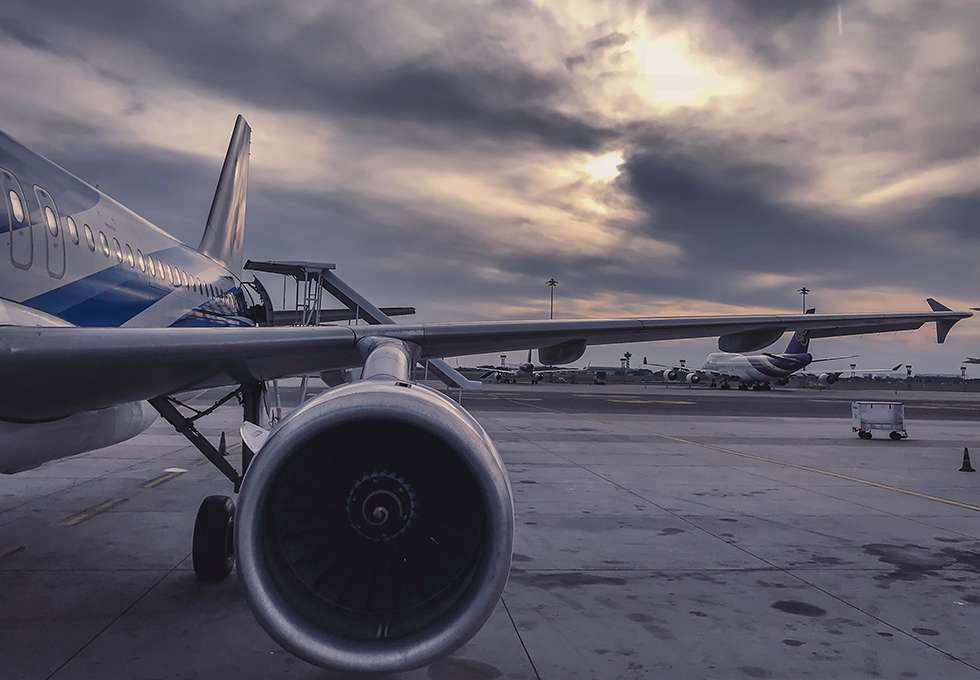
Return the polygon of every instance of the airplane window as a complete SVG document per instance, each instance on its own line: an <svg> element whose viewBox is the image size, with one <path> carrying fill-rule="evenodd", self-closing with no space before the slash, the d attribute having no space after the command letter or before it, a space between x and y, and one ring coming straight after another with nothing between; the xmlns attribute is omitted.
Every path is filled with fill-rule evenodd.
<svg viewBox="0 0 980 680"><path fill-rule="evenodd" d="M96 249L96 245L94 235L92 230L89 225L85 224L84 229L87 245L92 252Z"/></svg>
<svg viewBox="0 0 980 680"><path fill-rule="evenodd" d="M126 258L131 267L135 267L135 257L133 251L129 245L130 244L126 244L125 249L126 254Z"/></svg>
<svg viewBox="0 0 980 680"><path fill-rule="evenodd" d="M168 264L166 266L168 276L170 283L176 285L175 274L175 269Z"/></svg>
<svg viewBox="0 0 980 680"><path fill-rule="evenodd" d="M58 236L58 225L54 213L51 208L46 206L44 209L44 216L48 229L52 236Z"/></svg>
<svg viewBox="0 0 980 680"><path fill-rule="evenodd" d="M184 287L188 287L188 281L186 273L182 270L181 269L180 274L181 282Z"/></svg>
<svg viewBox="0 0 980 680"><path fill-rule="evenodd" d="M136 254L140 269L144 272L146 271L146 264L144 256L141 250L137 249Z"/></svg>
<svg viewBox="0 0 980 680"><path fill-rule="evenodd" d="M109 258L110 250L108 240L104 232L100 232L100 242L102 251L105 256Z"/></svg>
<svg viewBox="0 0 980 680"><path fill-rule="evenodd" d="M69 234L74 244L79 244L79 236L77 226L75 222L71 216L66 217Z"/></svg>
<svg viewBox="0 0 980 680"><path fill-rule="evenodd" d="M24 210L20 198L16 192L10 189L9 194L9 198L11 205L14 218L16 222L23 223L25 218Z"/></svg>
<svg viewBox="0 0 980 680"><path fill-rule="evenodd" d="M156 271L153 259L149 254L146 257L147 268L150 276L155 278L156 274Z"/></svg>
<svg viewBox="0 0 980 680"><path fill-rule="evenodd" d="M113 250L117 261L122 262L123 260L123 254L121 246L119 240L113 237Z"/></svg>

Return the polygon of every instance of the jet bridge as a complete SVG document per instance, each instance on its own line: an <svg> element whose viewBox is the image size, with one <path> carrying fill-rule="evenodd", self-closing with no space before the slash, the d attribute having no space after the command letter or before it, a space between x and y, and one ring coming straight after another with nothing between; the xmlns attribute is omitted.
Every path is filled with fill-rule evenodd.
<svg viewBox="0 0 980 680"><path fill-rule="evenodd" d="M284 276L283 297L283 308L286 301L286 279L291 278L295 280L294 310L283 310L282 314L275 312L275 325L280 325L279 320L291 319L297 325L318 325L325 322L325 316L334 320L345 319L356 323L363 319L368 324L395 324L391 317L404 314L414 314L414 307L399 307L379 308L361 295L334 273L336 264L301 261L277 261L255 262L248 260L244 266L246 270L278 274ZM469 380L441 359L429 359L427 363L428 369L434 373L449 387L474 390L482 389L482 382ZM345 306L346 310L321 310L324 290Z"/></svg>

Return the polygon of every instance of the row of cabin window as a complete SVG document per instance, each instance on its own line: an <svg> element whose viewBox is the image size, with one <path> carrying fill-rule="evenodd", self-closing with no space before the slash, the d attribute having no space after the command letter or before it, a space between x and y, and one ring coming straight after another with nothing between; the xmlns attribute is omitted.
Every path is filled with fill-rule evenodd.
<svg viewBox="0 0 980 680"><path fill-rule="evenodd" d="M214 297L224 294L208 284L193 276L188 277L185 272L162 262L155 262L150 255L144 255L138 248L135 253L129 244L125 244L125 253L118 239L113 238L111 250L106 234L99 231L99 244L103 253L107 258L113 253L118 262L127 261L134 269L138 263L141 272L147 272L152 277L158 276L164 282L168 281L175 286L181 286ZM26 216L18 194L11 190L9 196L15 219L18 223L23 223ZM52 236L57 237L59 233L58 223L52 208L44 206L44 217L46 225ZM66 221L69 235L73 243L77 245L80 241L77 225L71 216L66 216ZM83 225L86 242L90 250L94 252L97 246L93 231L87 223Z"/></svg>

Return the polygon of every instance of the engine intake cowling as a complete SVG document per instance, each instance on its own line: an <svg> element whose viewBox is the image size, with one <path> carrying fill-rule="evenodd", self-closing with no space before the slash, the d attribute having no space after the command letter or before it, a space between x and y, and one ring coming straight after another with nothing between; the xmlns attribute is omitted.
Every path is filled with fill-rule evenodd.
<svg viewBox="0 0 980 680"><path fill-rule="evenodd" d="M700 374L696 373L688 373L686 377L686 381L691 384L696 384L700 383L702 379Z"/></svg>
<svg viewBox="0 0 980 680"><path fill-rule="evenodd" d="M251 608L266 631L288 650L307 661L326 668L362 672L396 672L419 667L455 650L479 631L496 606L508 577L513 539L513 507L510 486L500 458L482 427L461 407L434 391L409 383L368 380L336 388L303 405L276 428L250 466L242 485L236 521L236 548L239 570Z"/></svg>

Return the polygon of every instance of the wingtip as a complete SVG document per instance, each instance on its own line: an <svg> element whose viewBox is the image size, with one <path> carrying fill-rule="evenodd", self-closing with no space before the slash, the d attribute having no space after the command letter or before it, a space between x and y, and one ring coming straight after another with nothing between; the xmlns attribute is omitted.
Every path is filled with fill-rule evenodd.
<svg viewBox="0 0 980 680"><path fill-rule="evenodd" d="M951 309L939 302L933 298L927 298L926 300L933 312L948 311L952 311Z"/></svg>

